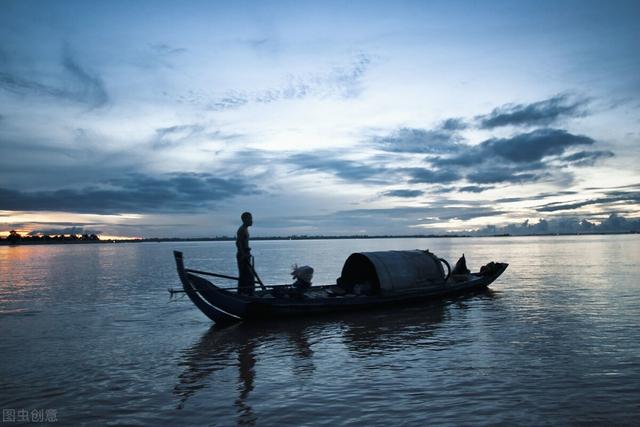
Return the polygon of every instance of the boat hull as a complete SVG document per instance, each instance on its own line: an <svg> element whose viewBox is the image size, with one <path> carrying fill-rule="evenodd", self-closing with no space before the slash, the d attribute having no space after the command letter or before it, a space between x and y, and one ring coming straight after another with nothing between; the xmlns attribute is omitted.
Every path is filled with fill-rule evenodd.
<svg viewBox="0 0 640 427"><path fill-rule="evenodd" d="M461 281L449 280L441 286L400 292L396 294L375 296L353 296L341 297L331 296L299 299L291 298L279 298L249 297L222 289L196 274L191 273L184 268L182 252L174 252L177 269L185 292L191 300L205 315L218 324L226 324L246 321L318 315L318 314L360 310L400 305L417 304L434 299L457 294L479 291L485 288L499 277L509 265L504 263L496 263L491 274L469 275L470 280Z"/></svg>

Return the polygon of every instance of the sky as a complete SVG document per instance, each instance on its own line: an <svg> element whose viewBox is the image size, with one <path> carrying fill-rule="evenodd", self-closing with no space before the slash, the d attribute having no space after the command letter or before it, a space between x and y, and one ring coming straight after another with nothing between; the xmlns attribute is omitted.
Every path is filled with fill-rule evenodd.
<svg viewBox="0 0 640 427"><path fill-rule="evenodd" d="M244 210L254 214L253 236L322 235L383 235L522 232L615 231L640 228L640 5L637 1L396 1L392 2L214 1L57 1L3 0L0 4L0 233L14 229L26 234L95 233L104 236L153 237L194 237L233 236Z"/></svg>

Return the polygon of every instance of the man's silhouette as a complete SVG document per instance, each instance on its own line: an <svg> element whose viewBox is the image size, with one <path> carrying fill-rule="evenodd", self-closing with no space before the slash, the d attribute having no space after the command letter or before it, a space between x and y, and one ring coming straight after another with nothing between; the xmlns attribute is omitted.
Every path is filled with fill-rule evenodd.
<svg viewBox="0 0 640 427"><path fill-rule="evenodd" d="M251 266L251 249L249 246L249 232L248 228L253 224L252 215L248 212L244 212L241 217L243 223L239 228L236 235L237 261L239 274L238 289L238 293L249 296L253 296L255 291L255 285L253 272Z"/></svg>

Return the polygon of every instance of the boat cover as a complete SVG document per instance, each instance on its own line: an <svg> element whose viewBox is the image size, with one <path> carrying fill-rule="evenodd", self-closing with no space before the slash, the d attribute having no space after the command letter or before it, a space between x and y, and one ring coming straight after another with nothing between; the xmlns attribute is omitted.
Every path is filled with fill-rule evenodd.
<svg viewBox="0 0 640 427"><path fill-rule="evenodd" d="M409 250L407 251L387 251L354 253L349 256L343 267L339 284L347 289L360 284L368 284L373 292L382 294L418 288L442 286L445 281L445 275L443 267L439 259L429 251L417 250Z"/></svg>

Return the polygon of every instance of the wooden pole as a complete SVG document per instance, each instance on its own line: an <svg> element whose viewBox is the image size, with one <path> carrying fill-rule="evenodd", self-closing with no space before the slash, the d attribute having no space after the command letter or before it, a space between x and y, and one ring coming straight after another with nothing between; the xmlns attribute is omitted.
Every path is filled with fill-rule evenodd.
<svg viewBox="0 0 640 427"><path fill-rule="evenodd" d="M247 258L247 262L249 263L249 266L255 278L260 285L262 290L266 290L266 288L262 281L258 275L254 267L253 262L254 259L252 255L251 257L251 261L250 262Z"/></svg>

